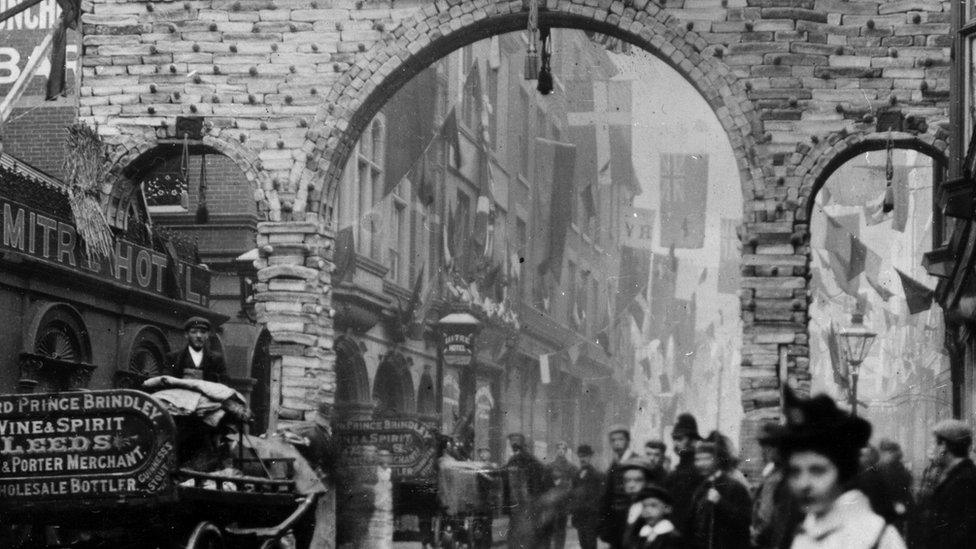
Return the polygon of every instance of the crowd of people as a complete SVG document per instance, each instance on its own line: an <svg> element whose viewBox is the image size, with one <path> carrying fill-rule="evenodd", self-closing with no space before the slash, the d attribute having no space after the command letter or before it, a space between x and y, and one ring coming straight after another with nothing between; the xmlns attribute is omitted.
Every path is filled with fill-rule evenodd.
<svg viewBox="0 0 976 549"><path fill-rule="evenodd" d="M960 420L946 419L933 426L931 461L917 484L903 461L899 443L884 438L872 447L870 422L843 411L825 394L804 400L789 394L784 411L786 422L765 424L758 437L764 464L761 473L748 480L740 469L736 451L729 437L714 431L703 438L693 415L681 413L671 431L672 450L678 461L672 467L664 440L647 440L641 455L633 448L630 431L624 426L611 427L608 437L613 456L605 472L593 466L594 451L588 444L579 445L573 460L568 444L559 442L548 464L531 455L521 434L509 437L513 455L506 468L522 481L518 501L509 505L510 523L508 542L509 548L564 548L568 524L575 529L581 549L596 549L599 539L614 549L946 549L976 548L976 466L970 458L973 431Z"/></svg>

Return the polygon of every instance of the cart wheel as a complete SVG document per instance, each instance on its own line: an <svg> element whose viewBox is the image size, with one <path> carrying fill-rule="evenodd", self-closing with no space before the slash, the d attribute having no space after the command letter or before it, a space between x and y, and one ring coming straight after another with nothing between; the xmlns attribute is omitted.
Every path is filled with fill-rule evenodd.
<svg viewBox="0 0 976 549"><path fill-rule="evenodd" d="M186 544L186 549L223 549L224 545L220 529L212 523L204 521L198 524L194 529Z"/></svg>

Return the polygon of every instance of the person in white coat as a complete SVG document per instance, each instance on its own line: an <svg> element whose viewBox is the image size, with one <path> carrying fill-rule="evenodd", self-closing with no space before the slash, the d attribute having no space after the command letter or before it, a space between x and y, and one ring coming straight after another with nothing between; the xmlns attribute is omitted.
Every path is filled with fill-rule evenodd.
<svg viewBox="0 0 976 549"><path fill-rule="evenodd" d="M786 432L780 440L780 450L785 459L787 482L804 515L792 538L790 549L905 549L905 545L896 528L887 524L883 518L873 512L867 497L853 486L858 469L859 450L868 443L871 433L871 425L864 419L852 416L838 408L832 399L823 394L811 399L797 399L790 394L787 400L786 413L788 421Z"/></svg>

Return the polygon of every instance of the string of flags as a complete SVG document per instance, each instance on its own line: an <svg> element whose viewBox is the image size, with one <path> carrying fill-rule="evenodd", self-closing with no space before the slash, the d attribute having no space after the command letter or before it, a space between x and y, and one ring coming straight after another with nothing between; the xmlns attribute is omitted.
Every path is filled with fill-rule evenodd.
<svg viewBox="0 0 976 549"><path fill-rule="evenodd" d="M827 221L827 231L823 245L814 249L821 265L832 273L834 282L842 292L856 298L860 296L858 280L862 274L871 288L886 302L896 295L881 280L881 273L887 263L881 256L866 245L850 228L858 228L859 218L858 214L838 216L834 216L825 213ZM901 270L892 266L898 277L911 315L930 309L934 298L934 291Z"/></svg>

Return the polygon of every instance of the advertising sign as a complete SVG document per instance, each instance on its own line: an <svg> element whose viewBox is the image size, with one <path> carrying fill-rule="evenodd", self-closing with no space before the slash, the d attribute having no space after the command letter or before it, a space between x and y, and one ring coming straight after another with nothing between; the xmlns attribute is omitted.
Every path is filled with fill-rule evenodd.
<svg viewBox="0 0 976 549"><path fill-rule="evenodd" d="M0 511L15 511L30 502L63 502L156 497L168 494L173 490L170 474L175 465L175 433L173 421L158 402L145 393L128 390L90 392L0 395Z"/></svg>
<svg viewBox="0 0 976 549"><path fill-rule="evenodd" d="M403 419L376 419L372 420L353 420L336 422L333 427L337 443L342 450L341 461L348 466L372 466L371 455L386 449L390 454L393 480L415 480L431 478L435 472L434 466L436 459L436 440L429 426L417 420Z"/></svg>
<svg viewBox="0 0 976 549"><path fill-rule="evenodd" d="M36 259L81 273L95 276L136 289L170 298L176 295L178 299L203 306L209 306L210 275L208 270L181 261L171 262L166 254L117 238L110 258L97 262L89 262L73 224L46 216L29 208L0 197L0 214L2 218L0 250L19 252ZM173 286L180 286L180 291L174 291Z"/></svg>
<svg viewBox="0 0 976 549"><path fill-rule="evenodd" d="M17 14L5 21L0 21L0 99L8 92L21 75L30 59L42 54L40 46L44 38L58 25L61 12L56 0L46 0ZM24 92L23 99L32 98L43 100L45 93L45 84L50 71L50 60L45 56ZM69 33L68 44L66 50L66 87L70 90L76 88L78 58L77 33ZM0 0L0 12L16 7L23 0ZM57 104L64 104L68 101L73 103L74 99L58 99Z"/></svg>
<svg viewBox="0 0 976 549"><path fill-rule="evenodd" d="M471 364L473 353L472 349L473 333L451 333L444 336L444 349L443 354L444 362L449 365L460 366L466 366Z"/></svg>

